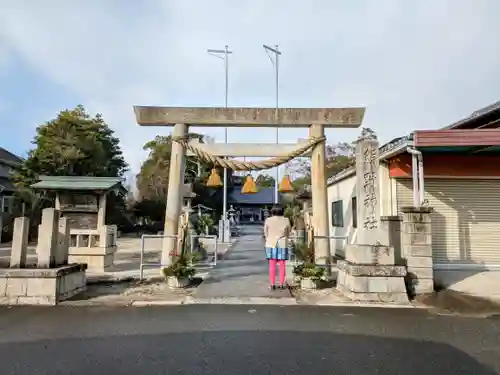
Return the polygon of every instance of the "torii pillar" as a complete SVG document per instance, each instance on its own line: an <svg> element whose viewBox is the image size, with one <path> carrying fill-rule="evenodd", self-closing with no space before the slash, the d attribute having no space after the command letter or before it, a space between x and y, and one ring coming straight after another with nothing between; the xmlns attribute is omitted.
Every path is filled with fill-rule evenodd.
<svg viewBox="0 0 500 375"><path fill-rule="evenodd" d="M167 266L171 264L174 257L174 253L178 242L178 237L179 219L181 214L183 203L183 194L185 163L185 150L183 146L177 142L173 142L171 149L171 158L169 168L169 174L164 231L164 237L162 243L162 249L161 262L162 266ZM177 137L185 136L188 131L188 126L182 122L174 125L173 136Z"/></svg>
<svg viewBox="0 0 500 375"><path fill-rule="evenodd" d="M311 153L311 184L312 206L312 218L315 238L314 239L315 263L319 265L328 266L331 262L331 254L329 233L330 225L328 214L328 205L326 181L326 156L325 141L314 146ZM310 137L325 137L323 124L311 124L309 131ZM328 274L330 274L330 270L327 266Z"/></svg>
<svg viewBox="0 0 500 375"><path fill-rule="evenodd" d="M174 126L174 136L181 136L187 133L188 126L205 127L253 127L288 128L309 128L311 137L324 137L324 127L360 128L366 108L278 108L221 108L199 107L166 107L134 106L137 123L142 126ZM317 238L315 245L316 263L322 265L330 264L331 256L329 232L330 226L328 215L328 207L325 170L325 143L323 142L313 147L311 154L311 182L314 230ZM172 147L167 202L165 228L165 235L174 236L178 235L178 225L181 212L185 151L180 144L174 143ZM172 252L175 248L176 239L173 237L164 239L162 254L162 266L169 265L172 261ZM253 150L262 150L262 145L248 145L239 148L241 153L243 149L251 153L245 156L257 156ZM227 144L227 151L221 153L229 156L234 150L234 145ZM273 145L277 150L280 146Z"/></svg>

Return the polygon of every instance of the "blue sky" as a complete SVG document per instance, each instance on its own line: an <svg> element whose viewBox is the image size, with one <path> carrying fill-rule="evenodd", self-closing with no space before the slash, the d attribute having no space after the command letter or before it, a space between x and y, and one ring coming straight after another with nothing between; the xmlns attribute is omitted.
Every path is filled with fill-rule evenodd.
<svg viewBox="0 0 500 375"><path fill-rule="evenodd" d="M132 105L224 105L224 75L222 62L206 54L206 48L223 48L226 43L235 53L231 56L229 106L274 106L273 67L261 44L278 44L282 52L280 82L280 106L321 107L367 106L365 125L374 128L383 142L417 129L438 128L466 116L475 110L500 99L500 24L498 20L500 4L499 0L421 0L412 2L400 0L310 0L306 2L297 0L220 0L202 1L146 0L139 2L108 0L65 1L61 0L0 0L0 146L22 155L29 149L36 126L51 118L60 110L81 103L93 112L101 112L120 138L127 159L135 173L145 156L141 145L157 134L168 134L169 128L140 128L134 123ZM229 142L274 142L273 129L229 130ZM354 130L334 129L327 132L330 142L353 140L358 133ZM305 131L282 131L280 139L290 142L306 135ZM204 132L223 142L223 129L209 129Z"/></svg>

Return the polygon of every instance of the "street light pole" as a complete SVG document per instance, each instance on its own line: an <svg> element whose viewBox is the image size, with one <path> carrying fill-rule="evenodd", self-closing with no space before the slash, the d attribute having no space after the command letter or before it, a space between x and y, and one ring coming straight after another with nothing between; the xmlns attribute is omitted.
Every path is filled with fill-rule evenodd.
<svg viewBox="0 0 500 375"><path fill-rule="evenodd" d="M263 47L268 55L271 61L275 67L275 96L276 94L275 101L276 99L275 105L275 109L276 133L276 144L280 143L279 142L278 113L279 103L279 58L281 54L281 51L279 51L278 45L275 45L274 48L264 44ZM275 190L275 203L279 203L278 187L279 181L279 165L276 169ZM275 57L274 61L269 54L269 52L275 53Z"/></svg>
<svg viewBox="0 0 500 375"><path fill-rule="evenodd" d="M224 104L226 109L228 106L228 88L229 90L228 82L229 75L228 77L229 66L228 55L233 53L228 50L228 45L225 45L225 47L223 50L215 49L208 49L207 52L213 56L224 60L225 78L225 99ZM223 242L227 242L228 239L225 238L227 218L227 185L228 175L227 170L228 169L224 168L223 177L223 232L222 236ZM228 129L229 128L225 127L225 143L228 144Z"/></svg>

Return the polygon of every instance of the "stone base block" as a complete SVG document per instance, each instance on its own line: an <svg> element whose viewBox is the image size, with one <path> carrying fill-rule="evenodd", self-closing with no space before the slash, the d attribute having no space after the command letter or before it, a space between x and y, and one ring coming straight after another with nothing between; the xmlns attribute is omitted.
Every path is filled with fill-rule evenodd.
<svg viewBox="0 0 500 375"><path fill-rule="evenodd" d="M406 286L402 277L390 277L356 276L345 274L343 277L343 282L336 285L342 285L351 291L358 293L385 293L402 292L406 293Z"/></svg>
<svg viewBox="0 0 500 375"><path fill-rule="evenodd" d="M406 256L409 257L431 257L432 259L432 246L429 244L416 245L412 243L413 244L404 244L405 252Z"/></svg>
<svg viewBox="0 0 500 375"><path fill-rule="evenodd" d="M373 276L396 277L404 277L407 272L405 266L385 265L367 265L353 264L343 260L339 260L337 263L337 267L339 271L344 271L348 274L355 276Z"/></svg>
<svg viewBox="0 0 500 375"><path fill-rule="evenodd" d="M0 305L56 305L60 302L70 298L77 294L86 290L85 264L73 264L51 269L0 269Z"/></svg>
<svg viewBox="0 0 500 375"><path fill-rule="evenodd" d="M407 273L411 278L418 279L433 279L433 268L413 267L408 267L407 272Z"/></svg>
<svg viewBox="0 0 500 375"><path fill-rule="evenodd" d="M114 259L114 255L117 249L115 245L112 247L70 247L69 250L68 261L71 263L82 263L87 264L87 269L91 272L104 272L108 268L113 265Z"/></svg>
<svg viewBox="0 0 500 375"><path fill-rule="evenodd" d="M114 259L114 254L108 254L104 255L69 255L68 259L70 263L82 263L86 264L88 268L87 268L89 272L103 272L107 269L113 265Z"/></svg>
<svg viewBox="0 0 500 375"><path fill-rule="evenodd" d="M400 302L409 303L405 282L406 269L404 266L386 265L367 265L353 264L346 261L337 261L338 270L337 289L346 296L351 299L359 301L372 302Z"/></svg>
<svg viewBox="0 0 500 375"><path fill-rule="evenodd" d="M415 279L411 280L411 286L412 292L416 295L432 293L434 292L434 281L435 280L431 279L417 278L419 279Z"/></svg>
<svg viewBox="0 0 500 375"><path fill-rule="evenodd" d="M365 293L359 292L354 292L341 285L337 285L337 290L341 292L345 296L354 301L373 303L387 303L404 304L408 304L409 300L406 292L404 293L399 292L391 293L374 293L369 292Z"/></svg>
<svg viewBox="0 0 500 375"><path fill-rule="evenodd" d="M349 263L363 265L394 265L395 263L394 248L388 246L376 245L369 245L351 244L345 246L345 260Z"/></svg>
<svg viewBox="0 0 500 375"><path fill-rule="evenodd" d="M433 268L433 261L432 257L417 257L409 256L407 257L406 258L406 264L409 269L414 268Z"/></svg>
<svg viewBox="0 0 500 375"><path fill-rule="evenodd" d="M118 247L114 246L110 246L108 247L69 247L69 254L72 255L105 255L112 254L116 253Z"/></svg>

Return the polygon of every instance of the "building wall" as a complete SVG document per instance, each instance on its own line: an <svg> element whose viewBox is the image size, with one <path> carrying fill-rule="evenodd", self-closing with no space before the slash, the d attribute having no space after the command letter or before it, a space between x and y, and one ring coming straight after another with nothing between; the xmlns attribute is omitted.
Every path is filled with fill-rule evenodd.
<svg viewBox="0 0 500 375"><path fill-rule="evenodd" d="M498 248L500 227L500 157L496 156L477 155L423 154L423 162L425 179L424 184L425 193L424 197L435 210L431 217L434 266L434 280L437 285L473 295L490 298L500 299L500 249ZM389 174L397 187L398 195L395 201L397 207L411 203L411 188L412 164L411 155L403 154L390 160ZM406 184L406 193L401 187Z"/></svg>
<svg viewBox="0 0 500 375"><path fill-rule="evenodd" d="M472 295L500 300L500 250L498 246L500 242L500 179L496 178L425 178L425 197L434 211L431 215L434 280L439 287L448 288ZM398 208L412 203L411 179L396 179Z"/></svg>
<svg viewBox="0 0 500 375"><path fill-rule="evenodd" d="M500 157L496 156L464 155L428 154L430 155L423 154L424 176L431 177L500 177ZM398 178L403 177L412 178L412 155L405 153L389 159L389 176Z"/></svg>
<svg viewBox="0 0 500 375"><path fill-rule="evenodd" d="M327 189L330 232L330 236L346 237L343 239L331 239L331 248L336 254L344 256L344 245L356 242L356 228L353 227L353 211L352 202L352 198L356 196L356 175L354 174L346 178L328 185ZM389 168L387 163L381 162L379 168L380 206L380 212L381 216L393 215L393 207L396 194L392 180L389 176ZM333 226L332 219L332 204L342 199L344 227ZM362 204L361 201L356 204Z"/></svg>
<svg viewBox="0 0 500 375"><path fill-rule="evenodd" d="M356 238L356 228L353 228L352 218L352 198L356 196L356 176L354 175L332 184L327 188L330 236L344 236L348 238L344 239L331 239L330 243L332 254L335 252L336 255L344 256L344 246L355 242ZM340 199L342 202L344 227L334 227L332 224L332 204Z"/></svg>
<svg viewBox="0 0 500 375"><path fill-rule="evenodd" d="M462 269L466 266L476 267L500 266L500 251L498 247L500 240L500 179L446 178L427 178L425 182L425 192L424 197L434 210L431 215L432 225L432 242L434 266L442 265L446 268L457 266ZM410 179L398 179L397 189L398 207L412 204L412 185Z"/></svg>

